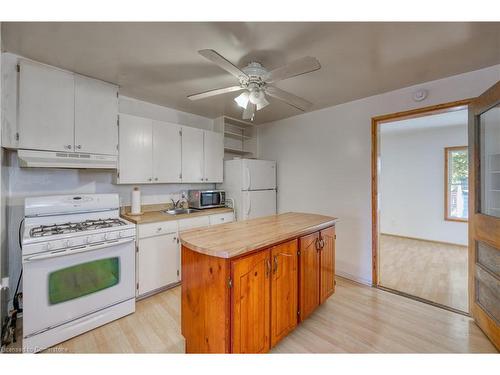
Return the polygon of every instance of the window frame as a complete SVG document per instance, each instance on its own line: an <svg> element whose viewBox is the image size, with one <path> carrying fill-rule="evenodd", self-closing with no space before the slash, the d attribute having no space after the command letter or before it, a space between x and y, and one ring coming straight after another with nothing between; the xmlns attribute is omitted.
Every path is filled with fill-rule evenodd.
<svg viewBox="0 0 500 375"><path fill-rule="evenodd" d="M463 146L453 146L444 148L445 159L444 168L444 210L444 220L447 221L467 223L469 218L462 218L450 216L450 209L449 205L450 199L449 192L449 155L454 151L459 151L464 150L468 152L468 146L467 145Z"/></svg>

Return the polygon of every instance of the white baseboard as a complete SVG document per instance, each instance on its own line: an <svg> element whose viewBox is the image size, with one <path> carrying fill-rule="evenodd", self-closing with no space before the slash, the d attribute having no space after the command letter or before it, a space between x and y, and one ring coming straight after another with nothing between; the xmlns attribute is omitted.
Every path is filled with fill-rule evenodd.
<svg viewBox="0 0 500 375"><path fill-rule="evenodd" d="M336 270L335 273L339 276L356 282L362 284L369 286L372 286L372 281L368 279L365 279L361 277L350 274L349 273L338 270Z"/></svg>

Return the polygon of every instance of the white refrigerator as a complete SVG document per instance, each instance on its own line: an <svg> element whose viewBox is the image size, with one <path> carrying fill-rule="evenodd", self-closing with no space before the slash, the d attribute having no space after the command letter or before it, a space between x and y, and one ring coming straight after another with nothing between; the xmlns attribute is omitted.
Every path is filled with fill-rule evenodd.
<svg viewBox="0 0 500 375"><path fill-rule="evenodd" d="M223 183L217 186L226 192L226 198L234 199L234 207L237 220L243 220L276 214L276 162L272 161L252 159L236 159L224 161L224 176Z"/></svg>

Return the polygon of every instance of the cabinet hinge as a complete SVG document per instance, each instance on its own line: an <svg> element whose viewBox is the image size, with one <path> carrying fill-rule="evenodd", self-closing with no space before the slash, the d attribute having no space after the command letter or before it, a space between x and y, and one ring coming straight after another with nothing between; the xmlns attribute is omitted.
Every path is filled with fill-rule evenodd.
<svg viewBox="0 0 500 375"><path fill-rule="evenodd" d="M119 98L119 92L117 90L116 95L116 97Z"/></svg>
<svg viewBox="0 0 500 375"><path fill-rule="evenodd" d="M117 143L116 148L118 151L119 149L119 145Z"/></svg>
<svg viewBox="0 0 500 375"><path fill-rule="evenodd" d="M20 64L17 64L16 67L16 71L19 72L20 72Z"/></svg>
<svg viewBox="0 0 500 375"><path fill-rule="evenodd" d="M335 233L334 238L335 240L337 237Z"/></svg>
<svg viewBox="0 0 500 375"><path fill-rule="evenodd" d="M232 283L233 285L232 280L231 278L228 278L228 288L232 288Z"/></svg>
<svg viewBox="0 0 500 375"><path fill-rule="evenodd" d="M120 172L117 172L117 178L121 177L120 176Z"/></svg>
<svg viewBox="0 0 500 375"><path fill-rule="evenodd" d="M297 252L297 256L298 254L300 257L301 253L299 249Z"/></svg>
<svg viewBox="0 0 500 375"><path fill-rule="evenodd" d="M136 246L136 253L140 252L139 251L139 246Z"/></svg>
<svg viewBox="0 0 500 375"><path fill-rule="evenodd" d="M180 274L180 271L178 269L177 271L177 276L181 275Z"/></svg>
<svg viewBox="0 0 500 375"><path fill-rule="evenodd" d="M19 139L20 137L18 132L16 132L15 135L15 140L18 141L19 141Z"/></svg>
<svg viewBox="0 0 500 375"><path fill-rule="evenodd" d="M179 237L178 236L176 240L178 245L180 242Z"/></svg>
<svg viewBox="0 0 500 375"><path fill-rule="evenodd" d="M119 116L117 116L117 126L119 126Z"/></svg>
<svg viewBox="0 0 500 375"><path fill-rule="evenodd" d="M179 130L179 135L182 136L182 130Z"/></svg>
<svg viewBox="0 0 500 375"><path fill-rule="evenodd" d="M139 290L139 283L136 284L136 289Z"/></svg>

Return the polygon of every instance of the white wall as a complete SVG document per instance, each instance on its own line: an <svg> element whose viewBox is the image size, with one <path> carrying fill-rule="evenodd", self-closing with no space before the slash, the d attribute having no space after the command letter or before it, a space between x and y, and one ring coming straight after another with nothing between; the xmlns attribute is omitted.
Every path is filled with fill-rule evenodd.
<svg viewBox="0 0 500 375"><path fill-rule="evenodd" d="M473 97L478 95L497 82L500 76L500 65L484 69L393 91L259 126L260 157L264 159L276 160L278 164L278 212L294 211L313 212L340 217L337 229L337 252L336 265L338 274L366 283L371 283L371 118L375 116ZM412 100L412 93L421 87L429 90L429 97L422 102L417 103Z"/></svg>
<svg viewBox="0 0 500 375"><path fill-rule="evenodd" d="M384 125L380 136L380 159L379 186L380 200L379 204L380 212L380 231L384 233L416 238L467 245L467 223L444 220L444 170L445 166L444 153L444 147L467 145L467 122L455 126L435 127L420 129L383 131Z"/></svg>
<svg viewBox="0 0 500 375"><path fill-rule="evenodd" d="M113 185L113 173L109 171L90 170L37 168L19 168L17 154L13 151L8 151L4 169L6 173L8 182L7 192L8 270L10 277L10 288L14 288L21 269L21 255L18 243L18 228L23 215L24 198L32 196L63 194L104 193L119 193L122 204L129 204L131 192L134 186L140 186L143 204L151 204L167 202L172 198L178 199L182 191L200 188L214 188L215 184L165 184L143 185ZM196 115L187 113L126 97L119 97L119 113L124 113L211 130L213 129L213 120Z"/></svg>

